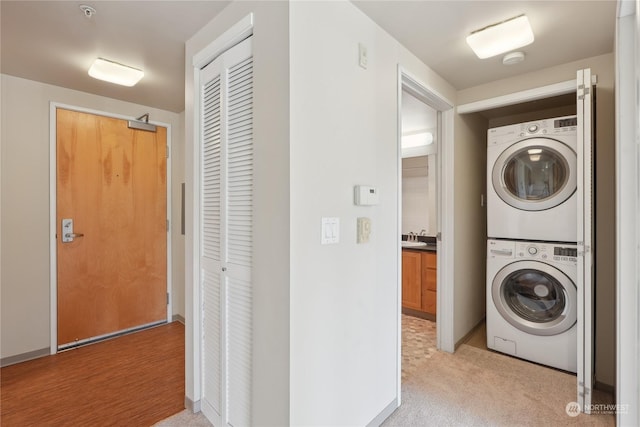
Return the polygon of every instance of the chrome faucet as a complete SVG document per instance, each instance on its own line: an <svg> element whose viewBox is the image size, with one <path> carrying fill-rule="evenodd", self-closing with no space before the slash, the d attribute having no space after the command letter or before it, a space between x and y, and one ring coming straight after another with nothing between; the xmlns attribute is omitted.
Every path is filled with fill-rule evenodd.
<svg viewBox="0 0 640 427"><path fill-rule="evenodd" d="M426 236L426 230L424 229L422 229L420 233L420 236Z"/></svg>
<svg viewBox="0 0 640 427"><path fill-rule="evenodd" d="M408 239L406 240L411 241L416 241L416 236L414 232L409 232L408 235Z"/></svg>

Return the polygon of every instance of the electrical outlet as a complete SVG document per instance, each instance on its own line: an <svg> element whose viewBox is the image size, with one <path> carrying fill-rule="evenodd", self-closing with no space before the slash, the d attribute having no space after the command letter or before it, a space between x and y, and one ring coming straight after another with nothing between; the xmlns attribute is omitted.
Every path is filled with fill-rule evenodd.
<svg viewBox="0 0 640 427"><path fill-rule="evenodd" d="M357 244L364 243L368 243L371 231L371 219L364 217L358 217L357 220Z"/></svg>

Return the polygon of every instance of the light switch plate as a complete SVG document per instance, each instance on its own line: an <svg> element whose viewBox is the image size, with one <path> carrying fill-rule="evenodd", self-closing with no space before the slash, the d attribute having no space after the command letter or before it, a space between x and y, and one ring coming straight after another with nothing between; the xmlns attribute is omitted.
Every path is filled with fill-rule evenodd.
<svg viewBox="0 0 640 427"><path fill-rule="evenodd" d="M321 240L321 244L334 244L339 242L339 218L333 217L323 217L322 219Z"/></svg>
<svg viewBox="0 0 640 427"><path fill-rule="evenodd" d="M357 220L357 243L368 243L370 235L371 229L371 222L370 218L363 217L359 217Z"/></svg>

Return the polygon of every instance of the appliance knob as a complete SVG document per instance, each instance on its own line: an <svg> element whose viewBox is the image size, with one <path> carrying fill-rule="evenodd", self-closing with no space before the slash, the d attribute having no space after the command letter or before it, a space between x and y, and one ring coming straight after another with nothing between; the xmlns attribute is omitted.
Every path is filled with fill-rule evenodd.
<svg viewBox="0 0 640 427"><path fill-rule="evenodd" d="M535 124L528 126L528 132L531 133L535 133L539 128L539 126Z"/></svg>
<svg viewBox="0 0 640 427"><path fill-rule="evenodd" d="M538 249L534 246L529 246L527 250L530 255L536 255L538 253Z"/></svg>

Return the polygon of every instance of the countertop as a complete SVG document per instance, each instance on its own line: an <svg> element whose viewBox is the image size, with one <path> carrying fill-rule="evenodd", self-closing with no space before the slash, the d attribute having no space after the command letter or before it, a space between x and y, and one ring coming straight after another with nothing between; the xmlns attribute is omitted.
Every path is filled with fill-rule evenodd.
<svg viewBox="0 0 640 427"><path fill-rule="evenodd" d="M402 247L403 252L404 251L411 251L432 252L437 252L437 244L427 244L426 246L406 247Z"/></svg>
<svg viewBox="0 0 640 427"><path fill-rule="evenodd" d="M414 236L418 241L426 243L426 246L404 247L403 246L402 250L418 251L427 252L437 252L437 247L436 238L431 236ZM405 241L409 240L408 236L403 234L401 240Z"/></svg>

